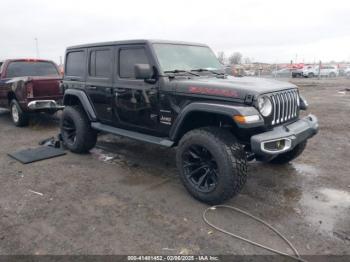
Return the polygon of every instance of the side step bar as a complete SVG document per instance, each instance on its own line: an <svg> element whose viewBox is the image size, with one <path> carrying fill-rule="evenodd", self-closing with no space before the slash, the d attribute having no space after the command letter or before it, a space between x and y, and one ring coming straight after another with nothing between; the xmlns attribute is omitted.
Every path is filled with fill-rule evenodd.
<svg viewBox="0 0 350 262"><path fill-rule="evenodd" d="M141 141L159 145L167 147L169 147L173 146L174 142L165 138L162 138L149 135L143 134L136 132L118 128L113 127L97 122L92 122L91 126L94 129L107 132L115 135L119 135L125 137L130 138Z"/></svg>

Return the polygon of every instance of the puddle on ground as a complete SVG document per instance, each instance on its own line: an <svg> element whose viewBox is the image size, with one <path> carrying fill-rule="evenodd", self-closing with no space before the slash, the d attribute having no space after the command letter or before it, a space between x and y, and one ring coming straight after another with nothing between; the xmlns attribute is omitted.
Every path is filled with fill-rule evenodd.
<svg viewBox="0 0 350 262"><path fill-rule="evenodd" d="M302 174L303 174L315 177L318 176L319 172L319 170L315 167L311 165L302 163L293 163L292 161L292 165L297 172L297 173Z"/></svg>
<svg viewBox="0 0 350 262"><path fill-rule="evenodd" d="M107 164L118 165L127 168L132 171L130 175L123 177L119 182L123 184L133 186L146 185L150 186L149 190L150 189L161 186L166 183L172 180L174 176L174 172L169 168L164 169L159 167L150 167L146 165L136 163L134 159L129 160L128 157L122 154L114 153L95 147L90 152L94 158L98 160ZM137 168L141 166L143 168Z"/></svg>
<svg viewBox="0 0 350 262"><path fill-rule="evenodd" d="M324 232L333 234L336 230L336 226L339 221L345 220L349 217L350 213L350 192L342 190L326 188L322 188L324 189L320 189L315 193L304 193L300 201L301 205L305 207L304 209L306 213L306 219L311 225L319 227L320 230Z"/></svg>
<svg viewBox="0 0 350 262"><path fill-rule="evenodd" d="M135 163L131 161L129 161L122 155L110 152L97 148L93 148L90 152L93 156L95 158L98 160L108 164L116 164L131 167L136 167L139 166Z"/></svg>
<svg viewBox="0 0 350 262"><path fill-rule="evenodd" d="M284 198L288 201L293 201L300 200L301 196L301 192L299 188L287 188L283 190L283 194Z"/></svg>

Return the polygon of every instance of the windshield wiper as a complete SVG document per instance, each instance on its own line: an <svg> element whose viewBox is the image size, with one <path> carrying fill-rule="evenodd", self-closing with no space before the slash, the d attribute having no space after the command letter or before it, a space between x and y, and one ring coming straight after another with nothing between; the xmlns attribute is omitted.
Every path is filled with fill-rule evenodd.
<svg viewBox="0 0 350 262"><path fill-rule="evenodd" d="M225 73L220 73L213 70L211 70L203 68L198 68L200 69L193 69L190 71L201 72L208 72L218 75L225 75Z"/></svg>
<svg viewBox="0 0 350 262"><path fill-rule="evenodd" d="M185 70L181 70L175 69L176 70L172 70L164 71L164 73L172 73L176 74L181 73L186 73L197 76L199 76L201 75L191 72L193 70L189 71Z"/></svg>

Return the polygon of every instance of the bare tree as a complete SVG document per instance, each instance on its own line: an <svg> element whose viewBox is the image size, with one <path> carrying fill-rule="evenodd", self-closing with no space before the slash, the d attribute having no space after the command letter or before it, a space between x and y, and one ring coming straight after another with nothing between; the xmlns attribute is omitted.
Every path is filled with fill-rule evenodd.
<svg viewBox="0 0 350 262"><path fill-rule="evenodd" d="M243 60L245 64L251 64L252 62L252 61L249 57L245 57L244 59L243 57Z"/></svg>
<svg viewBox="0 0 350 262"><path fill-rule="evenodd" d="M229 58L229 63L232 64L241 64L242 60L242 54L239 52L234 52Z"/></svg>
<svg viewBox="0 0 350 262"><path fill-rule="evenodd" d="M225 64L225 61L226 57L224 52L223 51L219 51L217 54L217 57L219 61L221 64Z"/></svg>

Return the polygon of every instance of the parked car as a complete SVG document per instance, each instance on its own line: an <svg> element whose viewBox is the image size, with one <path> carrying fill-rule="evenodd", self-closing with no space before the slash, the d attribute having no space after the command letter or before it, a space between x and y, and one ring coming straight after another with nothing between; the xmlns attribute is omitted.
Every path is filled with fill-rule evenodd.
<svg viewBox="0 0 350 262"><path fill-rule="evenodd" d="M302 75L303 77L314 78L312 77L318 76L319 71L318 66L317 66L307 65L309 66L304 66L302 70L301 69Z"/></svg>
<svg viewBox="0 0 350 262"><path fill-rule="evenodd" d="M9 59L4 61L3 60L0 70L0 106L10 109L13 122L17 126L25 126L28 124L30 113L41 112L53 113L64 107L59 105L62 100L63 94L63 90L60 89L59 84L61 77L55 63L49 60L35 59Z"/></svg>
<svg viewBox="0 0 350 262"><path fill-rule="evenodd" d="M347 67L344 71L345 76L350 77L350 67Z"/></svg>
<svg viewBox="0 0 350 262"><path fill-rule="evenodd" d="M294 69L292 72L292 77L295 78L299 77L303 77L303 69L301 68L297 68L299 69Z"/></svg>
<svg viewBox="0 0 350 262"><path fill-rule="evenodd" d="M245 71L245 76L255 76L256 73L255 70L245 70L244 73Z"/></svg>
<svg viewBox="0 0 350 262"><path fill-rule="evenodd" d="M339 75L339 71L337 66L333 66L332 65L328 66L321 66L320 75L320 76L333 77L337 77ZM317 68L318 70L318 67Z"/></svg>
<svg viewBox="0 0 350 262"><path fill-rule="evenodd" d="M318 132L318 120L313 114L301 118L299 112L307 108L307 102L299 94L297 87L290 83L251 77L234 77L226 75L215 55L207 45L168 41L132 40L82 45L67 48L65 58L65 72L63 82L65 92L63 101L65 106L60 123L61 133L64 145L74 153L86 153L96 145L98 130L166 147L176 147L176 161L184 187L198 200L211 204L218 204L232 197L242 189L247 179L247 161L255 159L276 164L285 164L296 158L304 151L308 139Z"/></svg>
<svg viewBox="0 0 350 262"><path fill-rule="evenodd" d="M292 70L288 68L284 68L282 69L276 70L272 72L272 75L275 77L290 77L292 73Z"/></svg>

